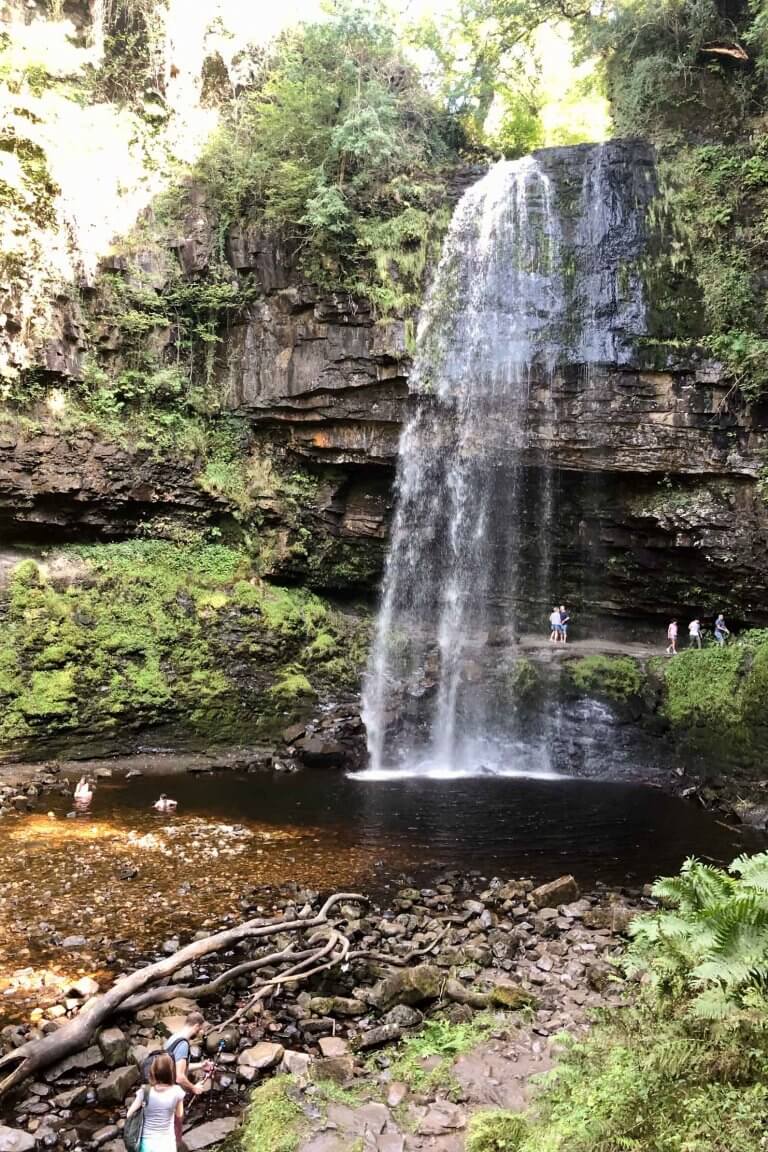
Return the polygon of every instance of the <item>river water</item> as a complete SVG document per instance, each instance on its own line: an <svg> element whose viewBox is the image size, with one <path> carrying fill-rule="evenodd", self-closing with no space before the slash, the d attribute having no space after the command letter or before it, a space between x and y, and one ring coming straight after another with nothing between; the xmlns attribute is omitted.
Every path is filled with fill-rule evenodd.
<svg viewBox="0 0 768 1152"><path fill-rule="evenodd" d="M68 802L62 797L46 797L36 814L5 818L0 839L0 1017L8 1019L80 974L114 970L157 953L167 938L189 939L193 933L271 907L272 887L292 882L313 888L361 890L381 900L407 878L429 885L442 870L478 870L483 876L530 877L540 882L571 871L584 887L599 883L637 885L677 869L688 853L723 862L762 843L756 835L727 828L701 809L649 786L573 779L499 778L363 780L337 774L309 773L145 776L99 782L90 814L67 819ZM176 815L160 818L150 806L162 790L178 800Z"/></svg>

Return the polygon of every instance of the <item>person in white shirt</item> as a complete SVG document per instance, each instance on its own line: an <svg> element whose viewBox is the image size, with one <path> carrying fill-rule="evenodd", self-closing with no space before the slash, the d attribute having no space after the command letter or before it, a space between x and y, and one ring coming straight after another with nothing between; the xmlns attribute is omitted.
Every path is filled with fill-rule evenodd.
<svg viewBox="0 0 768 1152"><path fill-rule="evenodd" d="M702 646L701 631L701 624L699 619L695 619L690 622L688 627L689 635L689 647L697 646L700 650Z"/></svg>
<svg viewBox="0 0 768 1152"><path fill-rule="evenodd" d="M145 1099L145 1092L143 1088L139 1090L128 1112L128 1117L143 1107L145 1112L141 1138L140 1152L177 1152L176 1120L180 1125L184 1110L184 1089L175 1082L175 1069L174 1062L170 1055L164 1052L154 1059L149 1074L150 1087Z"/></svg>
<svg viewBox="0 0 768 1152"><path fill-rule="evenodd" d="M549 620L551 628L550 642L559 640L559 638L561 627L561 621L559 609L556 606L551 612Z"/></svg>

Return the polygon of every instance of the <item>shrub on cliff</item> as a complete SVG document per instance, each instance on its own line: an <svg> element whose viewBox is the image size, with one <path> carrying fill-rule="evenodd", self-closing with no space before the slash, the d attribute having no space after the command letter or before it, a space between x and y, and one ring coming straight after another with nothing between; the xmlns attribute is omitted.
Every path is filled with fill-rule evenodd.
<svg viewBox="0 0 768 1152"><path fill-rule="evenodd" d="M300 241L301 260L307 276L321 284L366 292L384 311L411 306L417 301L426 259L447 224L439 167L451 156L447 118L425 90L416 68L408 62L385 13L377 15L372 5L350 1L336 4L328 20L298 26L282 34L256 88L245 93L197 166L196 174L217 217L222 235L233 220L252 217Z"/></svg>
<svg viewBox="0 0 768 1152"><path fill-rule="evenodd" d="M643 674L636 661L628 657L615 657L595 654L567 662L566 670L569 676L579 691L604 696L614 700L625 701L640 692L643 684Z"/></svg>

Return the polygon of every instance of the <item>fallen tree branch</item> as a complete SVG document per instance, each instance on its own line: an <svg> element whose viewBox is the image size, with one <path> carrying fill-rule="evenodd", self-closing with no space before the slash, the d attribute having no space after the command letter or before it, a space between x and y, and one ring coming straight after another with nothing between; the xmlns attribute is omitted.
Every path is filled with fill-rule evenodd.
<svg viewBox="0 0 768 1152"><path fill-rule="evenodd" d="M63 1060L86 1047L100 1026L128 1000L159 980L164 980L179 969L209 954L229 948L245 939L259 939L287 932L301 932L327 924L330 911L342 901L365 902L365 897L355 893L336 893L328 898L315 916L287 921L283 919L254 919L191 943L160 961L137 970L120 979L105 993L89 1000L78 1014L51 1034L28 1042L0 1057L0 1074L6 1073L0 1084L0 1098L32 1076ZM307 964L315 958L313 953L300 963Z"/></svg>

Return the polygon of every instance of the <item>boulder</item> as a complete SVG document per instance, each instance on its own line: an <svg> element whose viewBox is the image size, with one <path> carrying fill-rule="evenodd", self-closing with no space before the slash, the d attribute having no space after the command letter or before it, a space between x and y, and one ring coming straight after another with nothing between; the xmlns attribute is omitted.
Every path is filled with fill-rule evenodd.
<svg viewBox="0 0 768 1152"><path fill-rule="evenodd" d="M361 1051L367 1051L401 1039L403 1032L399 1026L392 1024L383 1024L368 1030L357 1037L353 1044L355 1049Z"/></svg>
<svg viewBox="0 0 768 1152"><path fill-rule="evenodd" d="M293 1075L299 1078L303 1078L308 1075L310 1063L310 1056L306 1053L298 1052L290 1050L286 1050L283 1055L283 1059L280 1066L280 1071Z"/></svg>
<svg viewBox="0 0 768 1152"><path fill-rule="evenodd" d="M348 753L346 748L337 741L319 736L306 736L296 742L296 747L303 762L308 766L325 767L342 767L346 762Z"/></svg>
<svg viewBox="0 0 768 1152"><path fill-rule="evenodd" d="M369 1000L376 1007L384 1011L397 1004L416 1005L439 997L444 977L440 969L433 965L424 964L411 968L405 968L393 973L377 983L369 994Z"/></svg>
<svg viewBox="0 0 768 1152"><path fill-rule="evenodd" d="M318 1042L319 1049L323 1057L336 1057L346 1055L349 1051L349 1045L344 1039L334 1036L321 1037Z"/></svg>
<svg viewBox="0 0 768 1152"><path fill-rule="evenodd" d="M493 1006L513 1011L529 1008L535 1008L538 1002L536 997L529 990L517 985L498 984L489 991L490 1001Z"/></svg>
<svg viewBox="0 0 768 1152"><path fill-rule="evenodd" d="M83 1051L76 1053L55 1065L46 1073L46 1080L55 1080L72 1071L83 1071L99 1065L102 1061L101 1051L97 1045L93 1045Z"/></svg>
<svg viewBox="0 0 768 1152"><path fill-rule="evenodd" d="M238 1057L238 1068L250 1068L256 1071L267 1071L277 1066L283 1058L285 1050L279 1043L261 1042L241 1052Z"/></svg>
<svg viewBox="0 0 768 1152"><path fill-rule="evenodd" d="M120 1028L109 1028L102 1030L98 1037L98 1043L105 1064L110 1068L116 1068L126 1064L128 1053L128 1045L126 1036Z"/></svg>
<svg viewBox="0 0 768 1152"><path fill-rule="evenodd" d="M621 934L626 934L630 924L637 914L638 911L618 902L611 902L593 908L583 914L583 922L586 927L598 930L607 929L614 933Z"/></svg>
<svg viewBox="0 0 768 1152"><path fill-rule="evenodd" d="M97 981L91 977L85 976L72 985L66 993L66 997L76 997L82 999L87 999L96 995L99 991L99 985Z"/></svg>
<svg viewBox="0 0 768 1152"><path fill-rule="evenodd" d="M184 1133L183 1144L188 1152L198 1152L221 1143L234 1131L238 1124L238 1119L234 1117L224 1117L204 1123Z"/></svg>
<svg viewBox="0 0 768 1152"><path fill-rule="evenodd" d="M131 1088L135 1086L140 1080L139 1068L132 1064L116 1069L96 1085L96 1094L98 1102L102 1104L121 1104L125 1099Z"/></svg>
<svg viewBox="0 0 768 1152"><path fill-rule="evenodd" d="M31 1152L35 1147L35 1139L33 1135L20 1129L16 1129L0 1125L0 1152Z"/></svg>
<svg viewBox="0 0 768 1152"><path fill-rule="evenodd" d="M566 875L534 889L530 894L531 900L536 908L540 909L547 908L555 908L562 904L566 904L576 901L579 896L579 890L573 875Z"/></svg>
<svg viewBox="0 0 768 1152"><path fill-rule="evenodd" d="M316 1059L312 1065L312 1075L314 1080L327 1081L342 1085L347 1083L354 1077L355 1071L354 1057L348 1054Z"/></svg>

